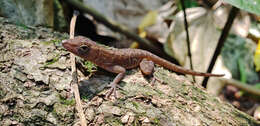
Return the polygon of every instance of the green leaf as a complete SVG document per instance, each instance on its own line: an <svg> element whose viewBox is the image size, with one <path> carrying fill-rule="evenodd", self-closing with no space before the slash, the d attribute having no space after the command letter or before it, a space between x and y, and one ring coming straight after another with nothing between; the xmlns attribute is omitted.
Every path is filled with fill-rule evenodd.
<svg viewBox="0 0 260 126"><path fill-rule="evenodd" d="M255 88L260 89L260 83L258 83L254 85Z"/></svg>
<svg viewBox="0 0 260 126"><path fill-rule="evenodd" d="M255 52L254 58L254 62L256 67L256 71L260 71L260 39L258 42L257 48Z"/></svg>
<svg viewBox="0 0 260 126"><path fill-rule="evenodd" d="M152 25L156 23L156 20L158 16L158 12L156 11L149 11L146 15L142 20L138 27L138 28L140 32L144 31L145 28Z"/></svg>
<svg viewBox="0 0 260 126"><path fill-rule="evenodd" d="M239 58L238 60L238 64L240 75L240 80L242 83L246 83L247 81L247 77L245 68L244 61L243 60Z"/></svg>
<svg viewBox="0 0 260 126"><path fill-rule="evenodd" d="M197 1L195 0L184 0L184 2L185 8L189 8L198 7L199 6ZM175 2L177 3L177 6L179 10L183 10L182 9L180 1Z"/></svg>
<svg viewBox="0 0 260 126"><path fill-rule="evenodd" d="M226 2L236 7L247 11L255 14L260 15L260 0L224 0L224 2Z"/></svg>

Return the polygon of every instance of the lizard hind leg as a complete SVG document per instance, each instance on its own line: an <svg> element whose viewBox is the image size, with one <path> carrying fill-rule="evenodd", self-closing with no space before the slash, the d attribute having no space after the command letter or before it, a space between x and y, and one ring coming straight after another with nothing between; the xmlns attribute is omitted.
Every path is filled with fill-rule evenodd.
<svg viewBox="0 0 260 126"><path fill-rule="evenodd" d="M110 97L112 93L114 93L114 97L117 98L116 92L116 88L118 85L118 84L123 78L125 74L126 69L124 67L116 65L117 66L107 67L107 70L114 73L118 73L118 74L114 79L112 83L110 85L111 87L109 91L107 92L106 97L107 98L109 98Z"/></svg>
<svg viewBox="0 0 260 126"><path fill-rule="evenodd" d="M143 59L140 63L139 65L140 67L141 72L145 75L148 76L152 76L152 75L154 71L154 62L152 61L146 60L148 59ZM152 78L151 85L153 86L155 82L156 79L153 77Z"/></svg>
<svg viewBox="0 0 260 126"><path fill-rule="evenodd" d="M154 62L152 61L146 60L148 59L143 59L140 63L139 65L140 67L141 72L145 75L152 75L154 68Z"/></svg>

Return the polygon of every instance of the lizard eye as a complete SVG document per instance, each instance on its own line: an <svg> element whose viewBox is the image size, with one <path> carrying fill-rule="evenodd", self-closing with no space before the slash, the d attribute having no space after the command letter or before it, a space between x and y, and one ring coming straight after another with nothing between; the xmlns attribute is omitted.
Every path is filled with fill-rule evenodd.
<svg viewBox="0 0 260 126"><path fill-rule="evenodd" d="M81 54L86 54L90 49L91 48L87 45L83 45L78 48L78 52Z"/></svg>

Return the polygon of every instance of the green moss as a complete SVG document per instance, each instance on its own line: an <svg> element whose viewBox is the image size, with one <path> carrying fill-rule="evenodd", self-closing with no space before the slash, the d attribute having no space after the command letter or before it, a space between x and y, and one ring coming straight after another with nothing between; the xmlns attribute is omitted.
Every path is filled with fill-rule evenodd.
<svg viewBox="0 0 260 126"><path fill-rule="evenodd" d="M97 70L97 66L91 62L89 61L85 61L84 64L85 68L86 66L87 71L91 73L96 70Z"/></svg>
<svg viewBox="0 0 260 126"><path fill-rule="evenodd" d="M4 98L6 95L6 91L2 89L4 88L0 87L0 99Z"/></svg>
<svg viewBox="0 0 260 126"><path fill-rule="evenodd" d="M52 110L53 115L57 116L59 119L59 120L63 121L67 120L65 121L72 120L74 117L74 107L59 103L55 103L53 107L53 112Z"/></svg>
<svg viewBox="0 0 260 126"><path fill-rule="evenodd" d="M147 112L139 112L141 113L136 113L136 117L138 121L141 117L147 116L146 113Z"/></svg>
<svg viewBox="0 0 260 126"><path fill-rule="evenodd" d="M192 100L195 101L199 102L200 100L196 97L191 97Z"/></svg>
<svg viewBox="0 0 260 126"><path fill-rule="evenodd" d="M55 39L50 41L53 43L55 44L53 45L58 45L63 41L59 39Z"/></svg>
<svg viewBox="0 0 260 126"><path fill-rule="evenodd" d="M20 22L16 22L16 25L24 29L24 30L28 30L30 28L24 24L23 24Z"/></svg>
<svg viewBox="0 0 260 126"><path fill-rule="evenodd" d="M159 125L160 121L158 118L155 118L153 121L153 122L155 125Z"/></svg>
<svg viewBox="0 0 260 126"><path fill-rule="evenodd" d="M141 124L138 119L135 119L133 123L133 126L141 126Z"/></svg>
<svg viewBox="0 0 260 126"><path fill-rule="evenodd" d="M22 120L23 119L22 115L18 114L19 113L15 113L11 116L16 120Z"/></svg>
<svg viewBox="0 0 260 126"><path fill-rule="evenodd" d="M75 105L76 101L75 103L75 99L70 99L70 100L62 98L60 98L60 100L61 104L68 105Z"/></svg>
<svg viewBox="0 0 260 126"><path fill-rule="evenodd" d="M54 39L50 41L42 41L41 43L44 45L50 45L51 44L58 45L63 41L60 39Z"/></svg>
<svg viewBox="0 0 260 126"><path fill-rule="evenodd" d="M49 45L53 43L50 41L41 41L41 44L45 45Z"/></svg>
<svg viewBox="0 0 260 126"><path fill-rule="evenodd" d="M133 105L137 110L139 106L136 102L132 102Z"/></svg>
<svg viewBox="0 0 260 126"><path fill-rule="evenodd" d="M157 89L154 90L160 95L158 96L162 96L164 93L161 91Z"/></svg>
<svg viewBox="0 0 260 126"><path fill-rule="evenodd" d="M60 54L57 54L53 59L49 60L45 63L43 67L45 68L46 67L49 65L50 65L58 61L60 56Z"/></svg>
<svg viewBox="0 0 260 126"><path fill-rule="evenodd" d="M82 93L81 98L84 102L89 102L89 99L93 96L91 95L83 94Z"/></svg>
<svg viewBox="0 0 260 126"><path fill-rule="evenodd" d="M111 124L113 126L123 126L123 124L122 124L120 119L118 118L112 117L112 116L108 118L105 118L105 122Z"/></svg>

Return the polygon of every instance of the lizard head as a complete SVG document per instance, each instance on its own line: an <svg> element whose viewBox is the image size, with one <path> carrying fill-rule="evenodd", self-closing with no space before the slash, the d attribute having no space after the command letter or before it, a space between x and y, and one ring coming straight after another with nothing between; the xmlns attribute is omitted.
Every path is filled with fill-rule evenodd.
<svg viewBox="0 0 260 126"><path fill-rule="evenodd" d="M88 57L88 53L90 53L92 47L96 45L96 43L89 39L85 37L81 36L79 36L75 37L75 38L62 41L62 44L64 48L65 48L72 53L83 58L87 59Z"/></svg>

